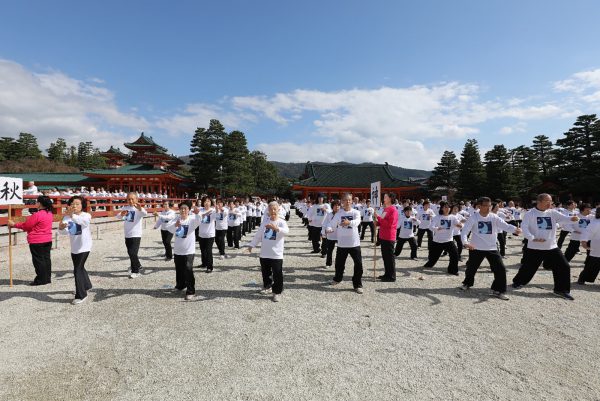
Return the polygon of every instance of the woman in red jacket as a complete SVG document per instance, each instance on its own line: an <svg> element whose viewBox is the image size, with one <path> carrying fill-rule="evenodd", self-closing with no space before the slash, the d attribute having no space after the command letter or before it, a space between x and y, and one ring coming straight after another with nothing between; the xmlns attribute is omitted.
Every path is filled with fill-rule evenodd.
<svg viewBox="0 0 600 401"><path fill-rule="evenodd" d="M38 196L36 205L37 211L29 217L22 223L16 223L11 220L7 221L9 226L20 229L28 233L27 238L36 274L35 280L29 284L33 286L51 284L51 261L50 254L52 243L52 224L53 220L52 209L53 206L50 198L46 196Z"/></svg>
<svg viewBox="0 0 600 401"><path fill-rule="evenodd" d="M396 197L394 193L388 193L384 194L383 201L384 211L382 215L376 213L377 223L379 227L379 239L381 248L381 252L384 263L384 274L378 277L378 279L384 282L394 282L396 279L395 259L394 250L396 238L396 230L398 218L398 214L397 209L392 205Z"/></svg>

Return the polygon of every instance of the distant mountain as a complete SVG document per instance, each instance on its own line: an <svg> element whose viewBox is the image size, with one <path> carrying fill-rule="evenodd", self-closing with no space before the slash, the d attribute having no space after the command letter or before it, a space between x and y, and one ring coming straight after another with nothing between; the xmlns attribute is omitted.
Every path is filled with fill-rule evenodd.
<svg viewBox="0 0 600 401"><path fill-rule="evenodd" d="M284 177L297 180L304 172L306 163L283 163L285 162L270 161L278 170L280 175L284 176ZM390 170L397 178L407 180L410 178L413 179L427 178L431 176L432 172L427 170L409 169L391 165L389 165ZM375 163L360 163L357 165L370 165ZM335 164L353 164L355 163L339 162Z"/></svg>
<svg viewBox="0 0 600 401"><path fill-rule="evenodd" d="M270 161L277 169L281 176L291 179L298 180L301 175L304 174L306 163L289 163L274 161ZM410 179L418 179L430 177L432 173L431 171L415 169L408 169L396 166L389 165L390 171L398 178L406 180ZM187 164L189 163L190 155L186 156L178 156ZM336 164L353 164L355 163L339 162ZM360 165L369 165L375 163L360 163Z"/></svg>

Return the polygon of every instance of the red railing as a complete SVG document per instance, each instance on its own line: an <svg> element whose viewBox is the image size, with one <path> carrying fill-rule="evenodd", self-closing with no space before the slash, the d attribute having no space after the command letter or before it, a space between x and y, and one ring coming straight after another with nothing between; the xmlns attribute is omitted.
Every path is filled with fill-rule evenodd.
<svg viewBox="0 0 600 401"><path fill-rule="evenodd" d="M126 198L122 197L93 197L85 196L87 203L85 211L91 214L93 218L102 217L112 217L116 215L119 208L127 205ZM24 195L24 199L25 203L30 202L33 204L17 205L11 205L11 217L14 221L19 222L23 221L28 217L23 215L23 210L33 208L38 195ZM167 201L173 202L176 205L185 199L179 198L139 198L139 203L143 205L148 212L158 211L162 209L162 204ZM70 196L49 196L53 201L53 207L54 221L61 221ZM0 217L0 226L6 225L8 220L7 212L9 207L5 205L0 205L0 213L5 214Z"/></svg>

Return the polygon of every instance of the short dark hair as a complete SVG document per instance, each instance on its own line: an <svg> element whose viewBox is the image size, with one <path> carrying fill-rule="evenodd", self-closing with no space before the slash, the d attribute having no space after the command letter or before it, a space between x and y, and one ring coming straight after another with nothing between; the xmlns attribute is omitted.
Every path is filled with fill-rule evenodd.
<svg viewBox="0 0 600 401"><path fill-rule="evenodd" d="M37 201L42 207L42 209L46 210L52 213L53 211L53 203L51 199L47 196L43 195L39 195L41 196L38 196Z"/></svg>
<svg viewBox="0 0 600 401"><path fill-rule="evenodd" d="M411 206L407 206L403 208L404 213L405 212L408 211L412 211L412 207Z"/></svg>
<svg viewBox="0 0 600 401"><path fill-rule="evenodd" d="M392 203L396 200L396 194L392 192L386 192L388 193L384 193L383 196L387 195L390 199ZM383 197L382 198L383 200Z"/></svg>
<svg viewBox="0 0 600 401"><path fill-rule="evenodd" d="M74 195L76 196L73 196L67 201L67 205L70 206L74 200L78 199L80 200L82 205L82 209L85 210L87 207L87 200L83 197L78 195Z"/></svg>

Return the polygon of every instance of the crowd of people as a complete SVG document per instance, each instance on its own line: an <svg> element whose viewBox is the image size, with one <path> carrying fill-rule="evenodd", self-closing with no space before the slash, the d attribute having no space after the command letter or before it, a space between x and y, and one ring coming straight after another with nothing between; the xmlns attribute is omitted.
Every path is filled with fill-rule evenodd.
<svg viewBox="0 0 600 401"><path fill-rule="evenodd" d="M29 181L26 188L22 191L24 195L42 195L50 197L66 197L77 196L97 198L119 198L126 199L128 192L121 190L108 191L102 187L96 188L92 186L88 187L83 186L79 187L67 187L61 190L56 187L39 190L34 181ZM169 198L167 191L160 193L155 191L151 192L136 192L138 198L155 199L164 199Z"/></svg>
<svg viewBox="0 0 600 401"><path fill-rule="evenodd" d="M411 260L424 259L423 269L434 268L442 255L448 255L447 274L459 276L459 264L467 253L465 276L459 288L467 292L474 284L476 273L484 259L488 261L494 277L489 295L507 301L506 246L507 235L522 236L522 257L519 270L512 280L512 289L518 290L530 282L540 266L553 271L554 295L571 300L570 261L583 247L587 254L577 285L595 282L600 270L600 208L583 203L554 204L549 194L540 194L532 205L526 206L483 197L471 202L462 202L397 200L394 193L383 194L381 207L344 193L339 199L327 200L321 197L297 200L293 206L287 200L275 198L269 202L257 197L222 199L203 196L199 199L182 201L178 205L165 201L160 212L154 212L156 219L155 230L160 228L165 260L173 260L175 267L175 291L185 291L185 300L196 300L194 269L197 242L200 252L201 267L210 274L215 267L213 252L215 244L220 259L227 259L227 248L236 249L245 246L248 253L260 246L259 258L263 281L261 293L271 295L274 302L280 301L284 286L284 270L285 240L290 230L288 224L292 207L307 229L307 253L319 254L324 260L323 268L335 267L330 283L333 287L342 283L348 256L353 260L352 286L357 294L363 294L363 248L370 246L379 248L384 270L378 279L383 282L396 282L396 266L405 244L409 243ZM87 211L87 198L81 195L72 195L58 228L59 235L69 235L76 289L73 304L85 302L92 283L84 266L92 247L90 228L92 217ZM8 222L9 226L26 231L36 276L31 286L51 284L52 202L48 196L39 195L35 206L38 211L22 223ZM130 261L128 274L131 279L138 279L144 271L138 255L143 231L142 221L150 214L141 204L139 194L132 192L126 195L126 205L120 208L116 218L123 222L125 246ZM561 249L568 236L569 241L564 254ZM367 228L371 245L365 239ZM246 246L241 243L245 236L247 240ZM426 249L426 257L420 256Z"/></svg>

